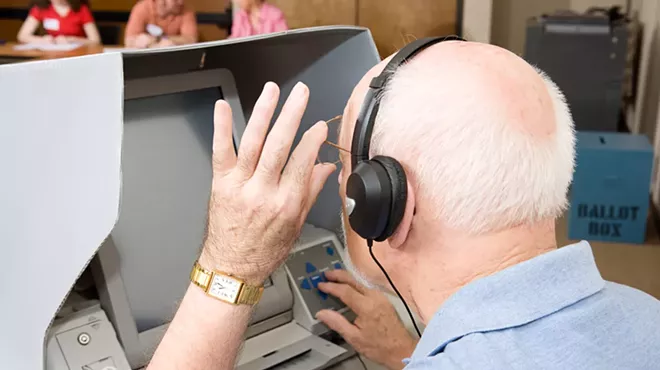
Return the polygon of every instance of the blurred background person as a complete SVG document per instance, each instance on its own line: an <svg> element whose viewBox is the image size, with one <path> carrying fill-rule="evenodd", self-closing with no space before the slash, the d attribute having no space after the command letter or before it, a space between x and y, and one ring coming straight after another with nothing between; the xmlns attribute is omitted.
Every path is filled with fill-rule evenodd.
<svg viewBox="0 0 660 370"><path fill-rule="evenodd" d="M141 0L132 9L125 31L125 45L129 47L142 48L170 46L197 43L198 37L197 22L195 12L187 7L182 0Z"/></svg>
<svg viewBox="0 0 660 370"><path fill-rule="evenodd" d="M19 31L17 38L19 42L47 44L57 43L62 44L72 43L97 44L101 42L100 36L91 12L85 1L77 0L36 0ZM36 34L41 24L47 34L42 36Z"/></svg>
<svg viewBox="0 0 660 370"><path fill-rule="evenodd" d="M230 37L231 38L243 37L276 32L288 30L288 26L283 12L275 6L267 3L265 0L233 0L234 9L233 10L233 20Z"/></svg>

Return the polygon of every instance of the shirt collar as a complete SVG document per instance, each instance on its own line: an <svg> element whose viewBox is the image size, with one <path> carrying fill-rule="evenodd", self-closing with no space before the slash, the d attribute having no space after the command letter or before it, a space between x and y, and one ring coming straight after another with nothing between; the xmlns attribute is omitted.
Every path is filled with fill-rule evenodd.
<svg viewBox="0 0 660 370"><path fill-rule="evenodd" d="M439 353L451 342L471 333L494 331L523 325L560 310L603 289L605 284L596 266L590 246L585 240L544 254L468 284L455 293L443 304L430 321L412 356L413 359L419 359Z"/></svg>

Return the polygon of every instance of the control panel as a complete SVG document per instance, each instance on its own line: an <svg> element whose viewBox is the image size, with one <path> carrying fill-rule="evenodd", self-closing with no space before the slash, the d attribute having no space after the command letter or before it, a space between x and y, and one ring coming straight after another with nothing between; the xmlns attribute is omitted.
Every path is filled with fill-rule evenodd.
<svg viewBox="0 0 660 370"><path fill-rule="evenodd" d="M345 268L340 250L341 246L336 236L333 232L308 225L305 225L302 235L296 244L285 265L288 273L296 301L294 305L294 316L297 322L315 334L320 334L328 330L314 318L316 313L323 309L335 310L348 316L352 314L342 301L319 290L317 284L327 281L324 273L330 270Z"/></svg>
<svg viewBox="0 0 660 370"><path fill-rule="evenodd" d="M318 283L327 281L324 272L334 269L342 269L343 265L339 253L334 245L331 241L327 241L293 253L287 261L287 266L293 277L295 283L312 315L315 315L320 309L329 309L338 310L346 306L341 301L323 292L318 289Z"/></svg>
<svg viewBox="0 0 660 370"><path fill-rule="evenodd" d="M98 304L74 313L56 321L51 328L47 343L46 370L131 370L123 351L117 339L116 334L111 324Z"/></svg>

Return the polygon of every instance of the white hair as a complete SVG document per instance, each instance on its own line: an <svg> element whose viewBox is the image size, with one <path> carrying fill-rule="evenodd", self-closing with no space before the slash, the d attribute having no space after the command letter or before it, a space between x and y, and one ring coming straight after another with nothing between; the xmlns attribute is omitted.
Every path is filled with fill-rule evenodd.
<svg viewBox="0 0 660 370"><path fill-rule="evenodd" d="M542 72L537 70L544 82L554 109L555 130L552 134L539 138L510 123L506 115L498 114L497 101L488 104L474 97L464 94L462 99L451 96L452 92L446 88L438 88L443 82L410 63L399 68L384 92L372 138L371 155L387 155L396 158L403 163L409 176L413 177L417 200L433 211L434 218L453 228L476 235L555 218L565 210L567 203L566 194L574 171L575 137L573 121L562 91Z"/></svg>

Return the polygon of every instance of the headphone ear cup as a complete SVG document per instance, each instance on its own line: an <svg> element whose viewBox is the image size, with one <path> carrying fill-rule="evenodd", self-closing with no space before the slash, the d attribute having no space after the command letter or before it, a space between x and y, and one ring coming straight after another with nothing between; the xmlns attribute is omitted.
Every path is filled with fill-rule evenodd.
<svg viewBox="0 0 660 370"><path fill-rule="evenodd" d="M383 232L379 237L374 240L378 241L384 241L392 235L400 224L405 212L407 197L407 178L404 170L400 163L395 159L391 157L381 156L376 156L371 160L381 164L386 171L391 184L391 201L388 220L385 228Z"/></svg>

